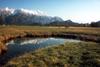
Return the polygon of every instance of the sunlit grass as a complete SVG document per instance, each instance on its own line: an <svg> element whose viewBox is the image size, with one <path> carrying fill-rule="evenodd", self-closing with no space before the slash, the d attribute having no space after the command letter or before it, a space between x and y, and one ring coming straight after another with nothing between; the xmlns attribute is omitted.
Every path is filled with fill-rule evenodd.
<svg viewBox="0 0 100 67"><path fill-rule="evenodd" d="M53 27L41 26L43 27L39 26L15 26L11 25L13 26L0 26L0 34L15 34L13 35L20 33L27 31L25 32L29 31L27 32L63 32L74 33L87 34L96 35L100 35L100 28L84 27Z"/></svg>
<svg viewBox="0 0 100 67"><path fill-rule="evenodd" d="M68 43L70 42L63 44L62 45L50 48L40 49L34 52L31 52L26 54L19 57L16 57L10 60L5 66L18 67L25 67L23 66L30 67L36 67L34 66L39 67L91 67L100 66L100 45L96 43L91 42L87 43L88 42L72 43ZM85 34L90 35L94 35L98 37L100 37L100 28L84 27L54 27L48 26L50 27L44 26L17 26L11 25L9 26L0 26L0 49L5 49L6 49L6 48L3 43L3 41L20 35L21 36L23 36L27 34L27 33L31 33L35 35L47 34L50 35L50 34L55 32L58 33L63 33L61 32L68 33ZM0 51L1 53L1 50Z"/></svg>
<svg viewBox="0 0 100 67"><path fill-rule="evenodd" d="M96 43L90 42L85 42L73 43L67 42L67 43L57 46L52 47L44 48L37 50L34 52L27 53L21 56L14 58L8 62L5 66L10 66L21 67L25 66L29 67L33 66L31 67L99 67L100 65L100 45Z"/></svg>

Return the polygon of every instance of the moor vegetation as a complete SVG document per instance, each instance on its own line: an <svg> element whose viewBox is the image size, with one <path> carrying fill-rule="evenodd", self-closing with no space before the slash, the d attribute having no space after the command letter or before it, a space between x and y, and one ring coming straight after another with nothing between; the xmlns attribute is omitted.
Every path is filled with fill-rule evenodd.
<svg viewBox="0 0 100 67"><path fill-rule="evenodd" d="M71 44L71 42L67 42L67 43L57 46L45 48L39 49L34 52L35 51L28 53L27 53L21 56L13 58L13 59L8 62L5 66L6 67L100 67L100 44L95 43L91 42L80 42L76 43L72 42Z"/></svg>
<svg viewBox="0 0 100 67"><path fill-rule="evenodd" d="M47 26L49 27L45 26L40 27L42 26L21 26L9 25L11 26L7 25L9 26L0 26L0 54L3 54L7 49L5 45L3 44L8 40L13 39L17 37L32 36L37 36L41 37L42 35L42 37L55 36L66 37L68 33L69 36L73 36L70 38L76 38L84 40L90 40L98 42L100 42L100 28L85 27L65 27L61 26L59 27L55 26L57 27L53 26L55 27ZM83 36L86 35L88 36Z"/></svg>
<svg viewBox="0 0 100 67"><path fill-rule="evenodd" d="M4 26L0 26L0 55L3 55L7 50L7 46L5 44L7 41L18 37L26 37L24 36L33 37L53 37L65 37L65 38L69 37L83 40L88 41L94 41L99 43L90 42L86 42L72 43L66 43L59 46L51 47L53 48L47 47L49 48L40 49L34 52L27 53L21 56L13 58L14 59L9 60L7 64L3 66L8 67L100 67L100 28L92 27L71 27L55 26L23 26L7 25L8 26L2 25Z"/></svg>

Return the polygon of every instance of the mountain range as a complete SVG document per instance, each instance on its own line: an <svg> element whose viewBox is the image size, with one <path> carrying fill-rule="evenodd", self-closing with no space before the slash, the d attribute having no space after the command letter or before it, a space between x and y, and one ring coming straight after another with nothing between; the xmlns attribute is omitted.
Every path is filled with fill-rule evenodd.
<svg viewBox="0 0 100 67"><path fill-rule="evenodd" d="M23 9L24 8L19 9L5 8L0 8L0 25L40 25L55 26L89 26L96 27L100 27L100 21L95 22L91 22L91 24L82 24L74 22L70 20L65 20L65 21L61 18L57 16L51 17L53 16L49 16L43 12L39 10L35 11L37 10L33 10Z"/></svg>
<svg viewBox="0 0 100 67"><path fill-rule="evenodd" d="M0 8L0 24L16 24L21 25L26 24L30 25L41 24L48 24L54 22L63 22L63 19L59 17L56 16L54 17L46 15L46 14L39 10L35 11L24 9L23 8L19 9L6 8L2 8L1 10Z"/></svg>

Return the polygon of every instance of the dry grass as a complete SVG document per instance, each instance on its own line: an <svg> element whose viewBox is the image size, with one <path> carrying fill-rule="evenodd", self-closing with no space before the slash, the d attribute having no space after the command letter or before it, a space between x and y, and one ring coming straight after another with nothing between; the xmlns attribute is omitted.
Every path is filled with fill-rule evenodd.
<svg viewBox="0 0 100 67"><path fill-rule="evenodd" d="M22 37L26 35L27 33L31 34L30 33L35 35L39 35L40 36L46 34L46 35L50 35L55 32L57 33L66 32L64 33L69 33L84 34L91 35L100 36L100 28L96 28L86 27L51 27L41 26L43 27L39 26L17 26L11 25L13 26L0 26L0 45L2 45L3 44L4 46L3 42L4 40L8 40L10 38L14 38L18 36ZM4 48L0 46L0 52L1 50L2 49Z"/></svg>
<svg viewBox="0 0 100 67"><path fill-rule="evenodd" d="M94 65L99 65L100 63L100 45L99 45L95 43L67 43L64 45L59 45L61 46L45 49L39 50L34 53L34 52L26 54L26 55L21 56L17 58L15 58L9 62L8 62L7 66L10 67L8 66L15 67L20 67L24 66L29 67L49 67L47 66L51 67L94 67L92 66L96 67ZM35 35L40 35L45 34L52 35L50 34L55 32L58 33L64 32L67 33L86 34L89 35L94 35L98 37L100 37L100 28L83 27L49 27L43 26L45 27L35 26L15 26L11 25L13 26L0 26L0 52L2 52L2 49L5 50L8 48L5 48L3 41L8 39L10 38L14 38L18 36L24 37L22 36L25 36L28 32L29 34L31 33ZM85 59L87 63L94 63L93 64L93 65L91 64L91 66L89 66L90 64L86 64L85 61ZM87 66L84 66L85 65Z"/></svg>
<svg viewBox="0 0 100 67"><path fill-rule="evenodd" d="M7 26L3 27L5 26L0 26L0 35L5 35L9 34L13 35L22 34L26 32L50 32L48 33L53 32L62 32L75 33L87 34L94 35L100 35L100 28L96 28L86 27L49 27L43 26L45 27L35 26Z"/></svg>

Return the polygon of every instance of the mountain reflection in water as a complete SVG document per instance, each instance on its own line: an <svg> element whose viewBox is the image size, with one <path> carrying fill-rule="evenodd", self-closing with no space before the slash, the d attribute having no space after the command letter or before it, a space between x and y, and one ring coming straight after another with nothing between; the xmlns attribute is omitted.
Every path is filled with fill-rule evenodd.
<svg viewBox="0 0 100 67"><path fill-rule="evenodd" d="M40 48L44 48L48 46L53 46L63 44L66 42L81 42L78 40L69 39L59 38L17 38L14 40L12 40L7 43L6 44L8 48L7 53L4 54L6 55L0 56L0 64L3 64L10 60L12 58L23 54L31 51L35 51L35 50Z"/></svg>

